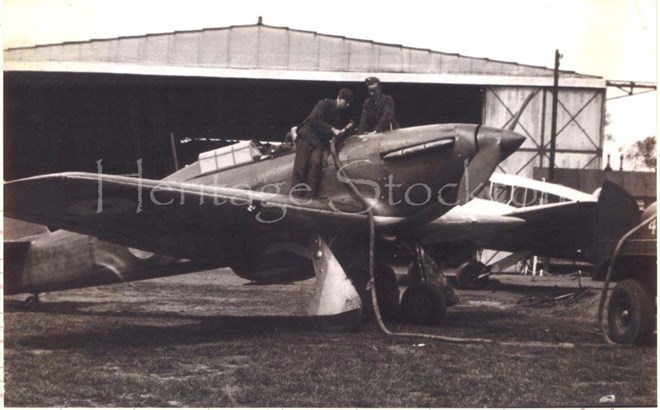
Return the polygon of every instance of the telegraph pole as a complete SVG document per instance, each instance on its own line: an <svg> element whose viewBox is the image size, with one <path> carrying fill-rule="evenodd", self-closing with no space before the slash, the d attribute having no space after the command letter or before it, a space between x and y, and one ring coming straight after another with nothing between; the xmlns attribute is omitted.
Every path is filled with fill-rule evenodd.
<svg viewBox="0 0 660 410"><path fill-rule="evenodd" d="M555 164L556 139L557 129L557 119L558 97L559 66L561 57L562 57L558 49L556 49L555 56L554 76L552 109L551 126L551 137L550 148L549 171L548 178L549 182L554 182L555 178L554 172Z"/></svg>

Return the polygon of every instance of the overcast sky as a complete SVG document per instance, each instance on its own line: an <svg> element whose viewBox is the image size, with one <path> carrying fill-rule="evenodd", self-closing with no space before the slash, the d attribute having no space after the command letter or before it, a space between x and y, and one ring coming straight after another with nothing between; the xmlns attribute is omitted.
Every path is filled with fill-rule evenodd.
<svg viewBox="0 0 660 410"><path fill-rule="evenodd" d="M257 16L263 16L264 24L301 29L480 57L552 67L556 47L564 55L560 68L617 80L656 81L656 0L474 0L444 1L404 0L398 1L320 0L221 1L195 0L3 0L3 48L81 40L257 23ZM608 131L614 135L618 144L627 145L648 135L656 135L656 92L607 102L612 121ZM608 98L620 94L608 89Z"/></svg>

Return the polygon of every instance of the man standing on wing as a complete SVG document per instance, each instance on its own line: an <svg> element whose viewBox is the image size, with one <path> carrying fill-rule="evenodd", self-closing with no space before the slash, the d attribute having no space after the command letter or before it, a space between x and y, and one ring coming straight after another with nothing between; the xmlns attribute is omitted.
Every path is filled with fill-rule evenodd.
<svg viewBox="0 0 660 410"><path fill-rule="evenodd" d="M293 194L302 192L294 187L305 182L310 186L312 198L317 196L321 177L323 154L332 138L342 134L350 122L346 112L353 100L353 92L343 87L335 100L327 98L318 102L312 112L297 129L296 148L296 153L293 170L292 182Z"/></svg>
<svg viewBox="0 0 660 410"><path fill-rule="evenodd" d="M395 118L395 105L392 97L382 93L382 89L379 78L374 77L369 77L365 80L369 97L364 101L358 132L360 134L376 132L383 132L399 128L399 125Z"/></svg>

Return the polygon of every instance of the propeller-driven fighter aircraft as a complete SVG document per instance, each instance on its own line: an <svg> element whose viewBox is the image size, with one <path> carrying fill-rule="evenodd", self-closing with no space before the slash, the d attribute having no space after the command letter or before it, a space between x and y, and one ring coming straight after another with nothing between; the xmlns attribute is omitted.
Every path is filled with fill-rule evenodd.
<svg viewBox="0 0 660 410"><path fill-rule="evenodd" d="M335 315L361 311L368 299L369 229L367 210L372 213L376 236L376 286L378 303L386 317L398 311L399 295L395 275L380 252L380 244L395 243L409 250L416 258L423 273L426 255L421 241L444 227L437 220L457 205L465 203L481 190L498 164L520 147L525 137L509 130L469 124L440 124L399 129L383 133L350 136L337 146L336 156L327 155L318 199L291 195L302 187L290 187L294 152L255 156L247 142L205 153L196 162L161 180L102 174L102 161L98 173L63 173L33 177L5 183L5 216L50 227L50 231L35 232L26 238L17 233L5 246L7 264L6 293L34 293L172 275L208 268L229 267L240 277L265 285L304 280L316 276L316 292L308 312L313 315ZM403 311L415 322L436 322L452 302L451 290L432 274L421 274L402 296ZM474 225L474 218L452 219L452 228Z"/></svg>

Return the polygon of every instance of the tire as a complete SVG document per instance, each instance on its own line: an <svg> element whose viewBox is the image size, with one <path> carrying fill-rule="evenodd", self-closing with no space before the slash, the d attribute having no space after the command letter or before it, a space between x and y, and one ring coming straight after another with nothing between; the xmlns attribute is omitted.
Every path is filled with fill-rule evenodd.
<svg viewBox="0 0 660 410"><path fill-rule="evenodd" d="M27 296L23 303L23 309L25 310L32 311L36 310L40 303L40 300L37 294Z"/></svg>
<svg viewBox="0 0 660 410"><path fill-rule="evenodd" d="M421 283L416 283L407 288L403 295L401 303L403 312L407 320L413 323L429 325L439 323L444 317L446 306L446 299L442 288L435 283L423 282Z"/></svg>
<svg viewBox="0 0 660 410"><path fill-rule="evenodd" d="M627 279L622 281L616 286L612 292L608 306L608 331L610 339L616 343L625 344L641 344L646 341L654 329L655 319L655 304L653 298L640 282L634 279Z"/></svg>
<svg viewBox="0 0 660 410"><path fill-rule="evenodd" d="M383 320L390 322L395 320L399 317L400 307L400 295L395 273L392 268L386 265L377 265L375 275L376 289L379 311ZM362 305L363 314L367 317L373 317L375 315L372 302L371 291L366 287L370 277L368 271L359 270L350 275L354 285L359 294Z"/></svg>
<svg viewBox="0 0 660 410"><path fill-rule="evenodd" d="M483 263L473 259L471 259L463 263L457 268L456 279L457 284L460 289L474 290L486 288L489 282L488 278L477 279L479 275L486 271L486 267Z"/></svg>

